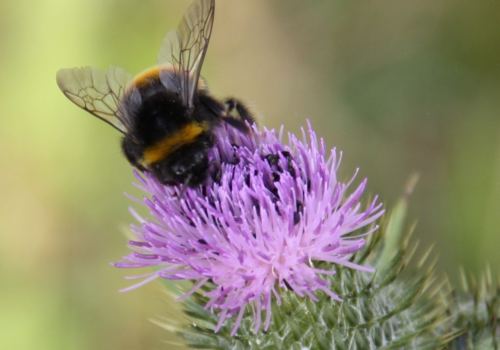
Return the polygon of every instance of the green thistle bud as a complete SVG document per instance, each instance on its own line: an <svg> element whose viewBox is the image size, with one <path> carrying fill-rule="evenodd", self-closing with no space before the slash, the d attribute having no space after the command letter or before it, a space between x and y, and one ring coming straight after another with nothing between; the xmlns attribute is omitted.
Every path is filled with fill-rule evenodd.
<svg viewBox="0 0 500 350"><path fill-rule="evenodd" d="M448 307L448 312L451 316L453 329L461 335L453 340L447 349L453 350L492 349L499 350L500 336L500 283L492 278L491 270L488 268L486 272L478 284L473 277L467 278L466 274L462 271L462 289L461 293L452 293Z"/></svg>

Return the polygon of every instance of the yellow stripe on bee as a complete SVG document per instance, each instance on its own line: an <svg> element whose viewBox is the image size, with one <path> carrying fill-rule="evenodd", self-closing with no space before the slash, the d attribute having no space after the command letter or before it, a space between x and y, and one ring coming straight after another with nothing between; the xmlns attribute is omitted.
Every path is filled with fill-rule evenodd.
<svg viewBox="0 0 500 350"><path fill-rule="evenodd" d="M171 71L173 75L175 71L173 66L170 64L164 64L164 65L152 67L140 73L133 78L132 85L133 85L140 90L146 88L151 85L158 83L159 77L161 71ZM198 90L207 90L207 85L203 78L199 76L197 87Z"/></svg>
<svg viewBox="0 0 500 350"><path fill-rule="evenodd" d="M133 80L134 85L139 89L142 89L147 87L159 81L159 74L160 70L166 69L173 70L173 66L167 66L159 67L161 66L156 66L151 68L150 68L138 74Z"/></svg>
<svg viewBox="0 0 500 350"><path fill-rule="evenodd" d="M200 134L208 129L208 125L205 123L192 123L185 126L171 135L165 137L154 145L146 149L143 154L142 164L149 165L165 159L170 154L178 148L186 144L192 143Z"/></svg>

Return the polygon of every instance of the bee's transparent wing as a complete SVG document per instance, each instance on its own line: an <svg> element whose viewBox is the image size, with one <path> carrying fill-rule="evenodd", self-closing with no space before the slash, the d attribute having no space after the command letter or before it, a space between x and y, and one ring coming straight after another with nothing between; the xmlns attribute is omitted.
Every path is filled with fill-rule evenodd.
<svg viewBox="0 0 500 350"><path fill-rule="evenodd" d="M160 72L160 78L162 82L168 89L178 92L184 104L189 107L193 107L193 102L203 61L208 47L214 19L215 0L195 0L185 14L177 30L173 30L168 32L160 49L157 60L159 65L168 64L172 64L174 70L164 70Z"/></svg>
<svg viewBox="0 0 500 350"><path fill-rule="evenodd" d="M73 68L59 70L56 77L58 86L65 95L73 102L80 107L106 122L125 134L129 133L130 125L126 116L119 109L120 101L124 96L126 87L132 79L132 76L120 67L111 66L106 72L93 67Z"/></svg>

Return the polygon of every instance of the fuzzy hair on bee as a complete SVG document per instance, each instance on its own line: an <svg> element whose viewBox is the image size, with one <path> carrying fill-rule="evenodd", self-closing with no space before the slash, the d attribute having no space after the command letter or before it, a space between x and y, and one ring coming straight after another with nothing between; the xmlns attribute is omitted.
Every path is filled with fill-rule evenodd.
<svg viewBox="0 0 500 350"><path fill-rule="evenodd" d="M93 67L62 69L57 72L57 83L62 92L75 104L111 125L124 135L121 144L124 155L130 164L142 171L147 171L154 175L158 181L166 185L182 185L192 187L202 184L208 176L210 165L208 152L214 145L214 130L224 122L244 133L252 132L249 125L255 122L253 115L240 100L233 98L219 100L211 95L205 82L200 74L210 39L214 20L215 0L195 0L186 12L177 29L167 32L157 58L157 65L146 70L134 77L122 68L111 66L106 72Z"/></svg>

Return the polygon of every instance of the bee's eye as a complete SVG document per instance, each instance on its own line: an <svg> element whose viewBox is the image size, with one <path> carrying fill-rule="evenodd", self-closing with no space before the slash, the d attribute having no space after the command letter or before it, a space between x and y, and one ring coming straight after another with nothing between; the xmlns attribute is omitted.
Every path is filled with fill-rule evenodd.
<svg viewBox="0 0 500 350"><path fill-rule="evenodd" d="M180 176L185 174L187 169L186 168L184 165L180 165L178 164L174 166L173 166L172 170L175 175Z"/></svg>
<svg viewBox="0 0 500 350"><path fill-rule="evenodd" d="M205 154L202 152L196 152L194 155L194 159L196 162L200 162L205 158Z"/></svg>

